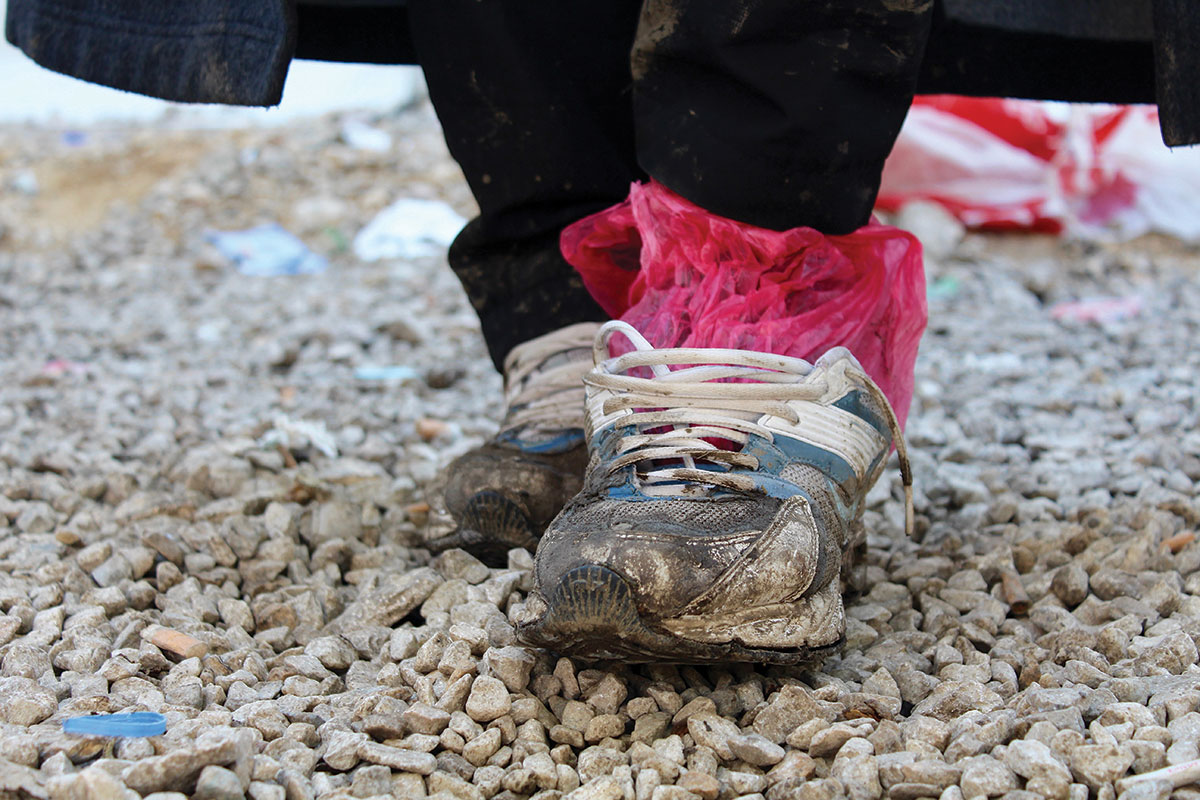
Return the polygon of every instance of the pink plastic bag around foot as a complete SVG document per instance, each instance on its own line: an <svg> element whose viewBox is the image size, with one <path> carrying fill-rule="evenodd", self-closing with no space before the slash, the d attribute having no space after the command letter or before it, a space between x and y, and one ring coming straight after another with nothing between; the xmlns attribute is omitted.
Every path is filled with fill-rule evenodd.
<svg viewBox="0 0 1200 800"><path fill-rule="evenodd" d="M915 359L927 316L923 266L919 241L907 232L874 222L846 236L826 236L808 227L779 232L712 215L659 184L633 184L627 201L577 222L565 230L560 241L565 259L577 269L590 293L608 314L634 325L657 347L723 347L762 351L814 360L833 346L847 346L888 397L903 425L911 402Z"/></svg>

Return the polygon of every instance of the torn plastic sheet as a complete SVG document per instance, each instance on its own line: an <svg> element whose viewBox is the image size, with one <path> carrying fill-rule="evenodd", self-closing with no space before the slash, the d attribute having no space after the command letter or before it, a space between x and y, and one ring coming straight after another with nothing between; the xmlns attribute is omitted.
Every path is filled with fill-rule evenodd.
<svg viewBox="0 0 1200 800"><path fill-rule="evenodd" d="M1200 240L1200 148L1168 148L1162 143L1157 110L1146 106L1080 105L1008 99L933 96L916 98L885 167L877 207L893 212L911 200L931 200L944 206L968 227L989 230L1024 230L1061 233L1088 239L1126 239L1154 231L1191 241Z"/></svg>
<svg viewBox="0 0 1200 800"><path fill-rule="evenodd" d="M355 237L353 247L355 255L364 262L385 259L409 259L439 255L447 248L467 221L444 202L411 198L404 198L395 202L378 213Z"/></svg>
<svg viewBox="0 0 1200 800"><path fill-rule="evenodd" d="M1137 316L1143 310L1143 300L1139 295L1121 296L1107 296L1087 298L1075 301L1060 302L1051 307L1050 312L1053 319L1060 320L1106 324L1125 320Z"/></svg>
<svg viewBox="0 0 1200 800"><path fill-rule="evenodd" d="M335 458L338 454L338 448L334 437L322 422L293 419L281 413L274 418L272 427L260 437L260 444L269 447L283 447L290 451L296 451L310 448L330 458Z"/></svg>
<svg viewBox="0 0 1200 800"><path fill-rule="evenodd" d="M222 232L212 231L206 233L205 238L212 243L223 256L231 261L242 274L253 276L271 276L313 274L322 272L329 266L325 258L313 252L298 238L277 224L272 223L241 231Z"/></svg>
<svg viewBox="0 0 1200 800"><path fill-rule="evenodd" d="M363 365L355 370L354 375L356 379L366 381L394 381L398 382L420 378L420 373L412 367L404 365Z"/></svg>

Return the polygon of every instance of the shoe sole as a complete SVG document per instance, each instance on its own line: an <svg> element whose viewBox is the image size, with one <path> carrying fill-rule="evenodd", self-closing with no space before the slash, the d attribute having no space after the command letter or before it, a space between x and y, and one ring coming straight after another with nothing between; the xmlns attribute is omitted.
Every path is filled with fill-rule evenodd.
<svg viewBox="0 0 1200 800"><path fill-rule="evenodd" d="M614 571L600 565L584 565L568 571L545 599L547 609L538 619L519 625L518 636L526 643L562 654L598 661L618 660L630 663L712 663L743 662L782 665L792 665L821 661L844 646L844 637L831 645L809 648L772 649L747 647L734 642L719 644L699 642L658 630L646 624L637 610L633 593L626 581Z"/></svg>

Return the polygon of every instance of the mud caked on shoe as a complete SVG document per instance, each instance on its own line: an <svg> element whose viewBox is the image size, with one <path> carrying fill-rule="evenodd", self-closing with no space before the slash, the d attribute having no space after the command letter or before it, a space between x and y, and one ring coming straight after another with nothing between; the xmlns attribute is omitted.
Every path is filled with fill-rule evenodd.
<svg viewBox="0 0 1200 800"><path fill-rule="evenodd" d="M655 349L630 325L611 321L596 336L596 366L587 376L586 428L590 458L584 486L546 530L535 556L535 584L517 632L526 643L585 658L633 661L798 663L818 659L840 647L845 629L841 581L844 557L853 547L866 494L882 472L893 443L898 448L907 501L907 528L912 526L911 476L899 424L886 398L846 348L834 348L812 364L799 359L751 351L712 349ZM609 358L608 340L618 332L634 343L632 352Z"/></svg>
<svg viewBox="0 0 1200 800"><path fill-rule="evenodd" d="M447 469L444 496L447 509L457 523L456 531L427 544L434 553L459 546L492 566L505 566L507 551L522 546L532 551L546 525L581 487L587 456L583 428L584 376L591 369L593 344L600 323L577 323L516 346L505 360L505 390L506 412L498 434L484 445L459 457Z"/></svg>

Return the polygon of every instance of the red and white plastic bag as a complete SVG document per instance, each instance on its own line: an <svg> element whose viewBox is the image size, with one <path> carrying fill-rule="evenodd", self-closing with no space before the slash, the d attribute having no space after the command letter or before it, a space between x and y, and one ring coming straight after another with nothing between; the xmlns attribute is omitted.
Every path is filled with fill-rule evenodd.
<svg viewBox="0 0 1200 800"><path fill-rule="evenodd" d="M1010 99L928 96L916 98L884 170L877 207L892 212L911 200L931 200L944 206L968 227L989 230L1028 230L1068 234L1082 238L1131 238L1154 230L1190 241L1200 240L1200 148L1168 148L1162 143L1156 109L1148 106L1079 105Z"/></svg>

